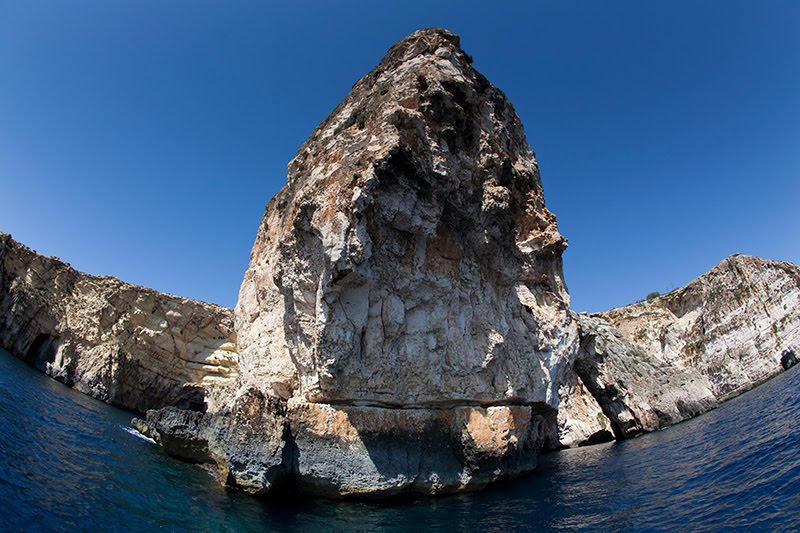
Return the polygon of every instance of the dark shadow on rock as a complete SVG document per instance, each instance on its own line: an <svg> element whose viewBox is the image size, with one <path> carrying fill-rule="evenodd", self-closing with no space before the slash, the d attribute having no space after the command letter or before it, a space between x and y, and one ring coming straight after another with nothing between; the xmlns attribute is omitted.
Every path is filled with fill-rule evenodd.
<svg viewBox="0 0 800 533"><path fill-rule="evenodd" d="M56 336L43 333L39 333L28 349L24 357L24 361L41 370L46 370L48 363L52 364L55 360L56 355L60 344L60 339Z"/></svg>
<svg viewBox="0 0 800 533"><path fill-rule="evenodd" d="M579 447L589 446L614 441L614 436L609 430L604 429L594 433L586 439L578 443Z"/></svg>
<svg viewBox="0 0 800 533"><path fill-rule="evenodd" d="M793 349L788 349L783 351L781 358L781 365L785 371L786 370L798 364L798 359Z"/></svg>
<svg viewBox="0 0 800 533"><path fill-rule="evenodd" d="M339 429L321 436L312 416L308 416L310 424L298 419L293 421L293 434L297 444L295 471L298 491L326 497L366 500L411 498L421 494L434 495L480 489L497 480L520 476L533 470L544 439L544 417L538 408L532 409L528 406L513 406L507 421L524 413L525 420L517 419L499 430L491 426L503 417L490 420L483 408L412 409L373 407L337 407L338 419L327 405L321 412L336 422L324 427ZM472 418L476 413L479 417L477 422Z"/></svg>
<svg viewBox="0 0 800 533"><path fill-rule="evenodd" d="M184 385L178 394L178 398L175 404L176 408L203 413L207 411L206 399L208 392L204 387L202 387L191 385Z"/></svg>

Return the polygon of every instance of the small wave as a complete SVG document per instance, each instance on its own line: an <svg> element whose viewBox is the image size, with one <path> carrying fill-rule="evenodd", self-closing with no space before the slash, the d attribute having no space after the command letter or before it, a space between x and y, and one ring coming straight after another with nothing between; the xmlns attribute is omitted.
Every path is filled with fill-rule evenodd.
<svg viewBox="0 0 800 533"><path fill-rule="evenodd" d="M138 438L153 444L157 444L153 439L142 434L132 427L126 426L120 424L119 426L123 431Z"/></svg>

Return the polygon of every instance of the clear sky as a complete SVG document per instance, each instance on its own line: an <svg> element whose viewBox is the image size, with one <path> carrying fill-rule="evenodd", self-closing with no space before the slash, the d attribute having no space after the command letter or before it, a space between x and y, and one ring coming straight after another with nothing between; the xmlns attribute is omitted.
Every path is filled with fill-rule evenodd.
<svg viewBox="0 0 800 533"><path fill-rule="evenodd" d="M286 164L311 132L394 42L421 27L442 26L461 35L463 48L475 58L474 65L511 97L540 163L547 202L571 244L564 256L565 274L575 310L601 311L681 286L735 251L800 263L800 1L777 1L451 2L301 2L165 0L0 0L0 229L42 253L58 256L78 269L233 307L264 206L286 180Z"/></svg>

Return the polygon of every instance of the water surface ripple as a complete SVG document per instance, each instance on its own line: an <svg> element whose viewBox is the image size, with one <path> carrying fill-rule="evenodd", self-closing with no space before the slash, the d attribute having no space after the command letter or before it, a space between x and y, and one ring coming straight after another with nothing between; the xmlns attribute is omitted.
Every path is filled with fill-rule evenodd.
<svg viewBox="0 0 800 533"><path fill-rule="evenodd" d="M629 441L561 452L542 457L536 474L477 493L387 504L340 502L306 499L290 501L259 500L218 486L206 471L165 457L157 446L129 432L130 415L74 391L29 368L5 351L0 353L0 530L109 531L372 531L490 531L549 530L561 531L632 530L796 530L800 525L800 371L796 368L705 415L672 428Z"/></svg>

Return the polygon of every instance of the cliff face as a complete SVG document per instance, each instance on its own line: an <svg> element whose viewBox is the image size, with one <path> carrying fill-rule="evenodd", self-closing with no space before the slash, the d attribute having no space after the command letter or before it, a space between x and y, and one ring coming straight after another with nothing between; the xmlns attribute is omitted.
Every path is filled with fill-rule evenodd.
<svg viewBox="0 0 800 533"><path fill-rule="evenodd" d="M580 347L570 376L562 387L562 401L559 407L560 445L588 444L604 440L623 439L659 429L698 415L717 406L717 399L712 392L708 380L698 369L691 367L679 367L667 364L630 342L612 325L602 318L596 316L576 315L580 336Z"/></svg>
<svg viewBox="0 0 800 533"><path fill-rule="evenodd" d="M168 405L179 405L188 409L202 409L216 401L220 391L235 382L237 361L231 310L169 295L124 283L114 278L93 276L78 272L58 259L42 256L16 242L8 234L0 234L0 345L55 378L85 393L112 404L140 412Z"/></svg>
<svg viewBox="0 0 800 533"><path fill-rule="evenodd" d="M478 488L495 479L532 469L542 441L542 421L556 412L558 384L578 344L562 274L561 254L566 245L545 205L537 164L513 108L504 95L471 66L471 60L459 47L458 37L442 29L419 30L393 47L377 67L353 86L352 92L312 134L289 165L289 183L269 202L257 236L235 314L242 376L230 405L218 412L235 434L238 399L248 395L262 396L286 406L277 412L294 459L259 487L238 479L259 466L235 453L211 454L231 482L255 491L268 489L287 476L306 491L332 495L391 494L406 491L431 493ZM172 438L162 414L152 413L149 423L162 442ZM210 435L207 449L234 449L224 436Z"/></svg>
<svg viewBox="0 0 800 533"><path fill-rule="evenodd" d="M273 395L320 403L360 403L410 407L465 403L534 402L555 406L557 380L543 379L542 369L559 374L576 339L568 312L568 297L562 278L561 253L566 244L545 206L537 165L513 108L504 95L471 67L469 58L458 48L458 37L444 31L428 30L417 33L395 45L375 69L353 86L352 92L312 134L289 165L289 182L269 203L256 239L235 312L243 380Z"/></svg>
<svg viewBox="0 0 800 533"><path fill-rule="evenodd" d="M658 298L592 316L578 316L581 345L573 368L581 384L562 388L559 420L561 445L574 445L611 426L618 439L667 426L700 413L763 382L781 371L781 354L784 349L797 347L800 342L800 268L791 264L735 254L683 288Z"/></svg>
<svg viewBox="0 0 800 533"><path fill-rule="evenodd" d="M663 362L679 367L695 367L708 378L713 392L720 399L743 392L780 372L780 357L782 349L797 346L800 341L800 268L793 264L743 255L733 255L685 287L656 299L607 312L602 315L626 337Z"/></svg>

